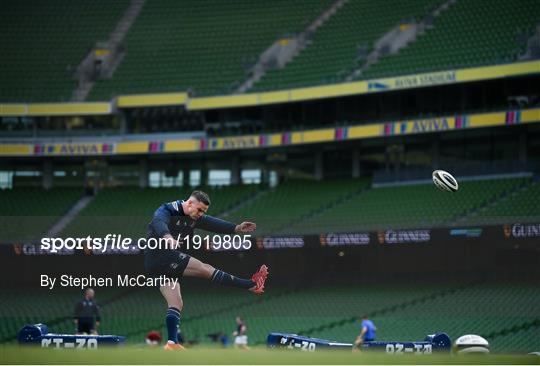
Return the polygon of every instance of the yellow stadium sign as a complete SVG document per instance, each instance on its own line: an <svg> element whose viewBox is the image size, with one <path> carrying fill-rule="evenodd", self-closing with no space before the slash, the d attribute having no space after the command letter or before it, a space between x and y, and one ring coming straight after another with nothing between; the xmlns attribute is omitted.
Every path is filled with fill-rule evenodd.
<svg viewBox="0 0 540 366"><path fill-rule="evenodd" d="M237 95L190 98L186 107L191 110L203 110L221 108L240 107L302 101L344 96L356 95L394 90L476 81L540 73L540 61L530 61L503 65L499 65L417 74L394 77L311 87L260 93L252 93Z"/></svg>
<svg viewBox="0 0 540 366"><path fill-rule="evenodd" d="M409 135L501 126L510 126L528 123L540 123L540 108L533 109L503 111L477 114L449 116L435 118L376 123L334 128L326 128L313 130L229 137L192 139L146 140L137 141L105 143L101 142L67 143L44 143L26 144L0 143L0 156L80 156L109 155L152 154L214 151L240 150L319 143L329 143L350 140Z"/></svg>
<svg viewBox="0 0 540 366"><path fill-rule="evenodd" d="M0 116L69 116L92 115L107 115L112 113L111 103L107 102L86 102L74 103L45 103L23 104L0 104Z"/></svg>
<svg viewBox="0 0 540 366"><path fill-rule="evenodd" d="M115 143L103 143L93 142L91 143L75 143L35 144L31 150L34 155L41 156L76 156L80 155L84 156L99 155L106 155L115 154Z"/></svg>
<svg viewBox="0 0 540 366"><path fill-rule="evenodd" d="M182 105L186 103L188 96L184 91L179 93L171 93L151 94L131 95L119 96L117 99L117 106L121 108L134 107L162 106L177 105Z"/></svg>
<svg viewBox="0 0 540 366"><path fill-rule="evenodd" d="M512 77L540 73L540 60L515 63L417 74L378 79L275 91L259 93L253 93L204 97L191 97L185 92L117 96L116 101L91 103L50 103L28 104L0 104L0 116L7 116L92 115L111 114L115 105L120 108L150 107L155 106L185 105L187 110L203 110L266 105L278 103L286 103L335 97L356 95L394 90L485 80L507 77Z"/></svg>

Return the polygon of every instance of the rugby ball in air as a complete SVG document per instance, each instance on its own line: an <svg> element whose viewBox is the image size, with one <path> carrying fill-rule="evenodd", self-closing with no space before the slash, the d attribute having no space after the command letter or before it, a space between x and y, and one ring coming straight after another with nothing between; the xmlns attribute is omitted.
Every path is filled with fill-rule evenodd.
<svg viewBox="0 0 540 366"><path fill-rule="evenodd" d="M454 192L458 190L458 183L456 179L449 173L443 170L435 170L432 174L433 181L437 188L445 191Z"/></svg>
<svg viewBox="0 0 540 366"><path fill-rule="evenodd" d="M486 354L490 352L489 345L488 341L484 338L480 336L476 335L464 335L455 340L454 346L454 352L459 354L476 353Z"/></svg>

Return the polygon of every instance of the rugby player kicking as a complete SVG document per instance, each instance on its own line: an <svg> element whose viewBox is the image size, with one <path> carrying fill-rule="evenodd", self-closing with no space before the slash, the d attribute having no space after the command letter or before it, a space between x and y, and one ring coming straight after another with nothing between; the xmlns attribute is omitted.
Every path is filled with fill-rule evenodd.
<svg viewBox="0 0 540 366"><path fill-rule="evenodd" d="M243 222L237 225L230 222L206 215L210 202L208 195L201 191L194 191L187 200L179 200L161 205L155 212L152 220L149 225L147 239L152 238L156 239L165 238L167 242L167 248L157 249L145 249L145 267L150 276L155 277L163 276L174 277L186 276L204 278L216 283L226 286L232 286L247 289L256 294L262 294L269 269L264 265L249 279L239 278L218 269L180 251L181 239L187 236L192 237L195 228L222 234L247 233L253 232L256 228L256 224L251 222ZM177 335L183 303L179 284L176 288L172 282L171 284L160 286L160 291L167 303L168 307L165 320L168 336L168 340L164 350L180 350L184 347L178 343ZM180 237L180 242L174 239Z"/></svg>

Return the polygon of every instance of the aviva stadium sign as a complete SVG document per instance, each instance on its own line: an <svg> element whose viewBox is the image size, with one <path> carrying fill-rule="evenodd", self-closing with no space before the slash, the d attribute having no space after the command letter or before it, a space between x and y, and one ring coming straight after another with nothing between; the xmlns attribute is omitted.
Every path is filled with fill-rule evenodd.
<svg viewBox="0 0 540 366"><path fill-rule="evenodd" d="M0 104L0 116L10 116L97 115L114 113L115 108L127 108L183 105L188 110L199 110L220 109L275 104L372 93L448 84L460 83L535 74L540 74L540 60L453 70L441 71L351 82L257 93L252 93L203 97L191 97L184 91L170 93L127 95L121 95L110 101L87 103L74 103Z"/></svg>
<svg viewBox="0 0 540 366"><path fill-rule="evenodd" d="M0 156L76 156L154 154L259 149L318 143L329 143L342 141L427 133L434 133L478 128L497 127L509 127L522 124L540 122L540 108L451 116L435 118L352 125L346 127L326 128L311 130L228 137L204 138L170 139L157 140L149 138L133 141L99 142L98 136L94 142L83 141L49 142L40 140L33 143L0 143Z"/></svg>
<svg viewBox="0 0 540 366"><path fill-rule="evenodd" d="M372 81L368 83L368 90L372 91L383 90L388 90L408 88L414 88L434 85L454 83L458 81L456 71L446 71L444 72L440 72L430 73L400 77L389 79L383 79L379 81Z"/></svg>

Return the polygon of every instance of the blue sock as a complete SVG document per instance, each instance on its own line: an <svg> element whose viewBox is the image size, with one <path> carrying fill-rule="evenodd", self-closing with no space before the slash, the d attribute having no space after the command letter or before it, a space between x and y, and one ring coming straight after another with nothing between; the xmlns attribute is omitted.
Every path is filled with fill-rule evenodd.
<svg viewBox="0 0 540 366"><path fill-rule="evenodd" d="M180 320L180 312L177 308L173 307L169 307L166 314L166 324L168 335L168 340L178 344L178 337L177 339L178 332L178 328Z"/></svg>
<svg viewBox="0 0 540 366"><path fill-rule="evenodd" d="M243 288L248 289L253 287L257 284L251 280L239 278L217 269L213 273L211 280L212 282L220 284L226 286L231 286Z"/></svg>

